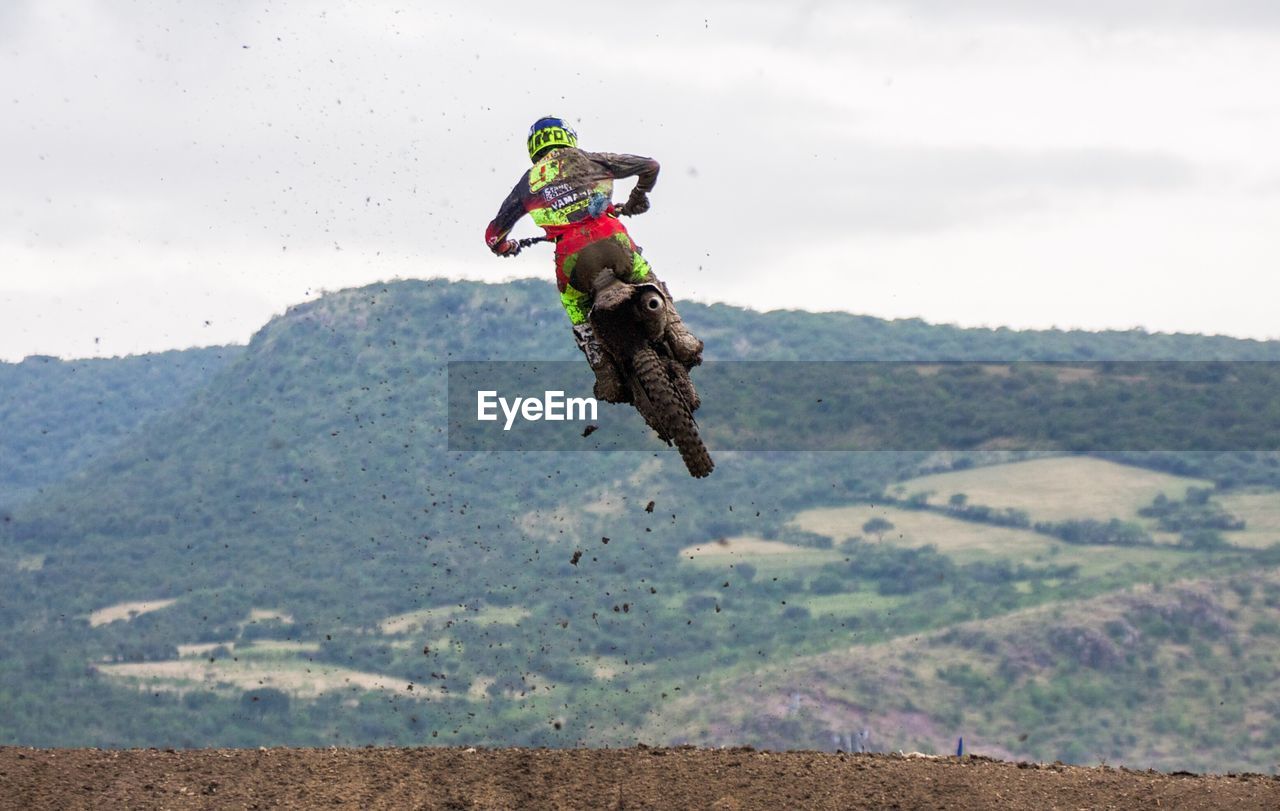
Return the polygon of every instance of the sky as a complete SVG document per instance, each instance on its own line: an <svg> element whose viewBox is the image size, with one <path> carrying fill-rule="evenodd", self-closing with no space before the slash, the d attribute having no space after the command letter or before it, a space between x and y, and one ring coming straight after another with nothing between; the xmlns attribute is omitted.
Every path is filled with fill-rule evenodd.
<svg viewBox="0 0 1280 811"><path fill-rule="evenodd" d="M549 248L499 260L483 244L483 230L528 164L524 141L531 120L552 113L575 124L583 148L654 156L663 167L649 212L627 224L676 297L768 309L834 310L962 325L1175 331L1280 339L1280 148L1280 5L1270 0L842 2L624 2L554 7L502 0L481 3L2 0L0 21L0 361L38 354L89 358L245 341L272 316L324 292L391 279L443 277L485 280L554 276ZM513 235L536 233L527 218Z"/></svg>

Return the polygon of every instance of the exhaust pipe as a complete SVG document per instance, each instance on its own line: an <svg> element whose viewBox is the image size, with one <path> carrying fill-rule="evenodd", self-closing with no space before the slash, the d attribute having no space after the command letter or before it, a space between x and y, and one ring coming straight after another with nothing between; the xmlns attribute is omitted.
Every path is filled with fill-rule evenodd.
<svg viewBox="0 0 1280 811"><path fill-rule="evenodd" d="M635 304L638 318L645 324L645 329L651 339L656 339L660 337L665 329L667 316L666 300L662 294L656 290L649 289L642 292L636 297Z"/></svg>
<svg viewBox="0 0 1280 811"><path fill-rule="evenodd" d="M650 290L641 294L638 302L642 317L649 319L654 318L663 314L665 310L665 300L661 294L655 291Z"/></svg>

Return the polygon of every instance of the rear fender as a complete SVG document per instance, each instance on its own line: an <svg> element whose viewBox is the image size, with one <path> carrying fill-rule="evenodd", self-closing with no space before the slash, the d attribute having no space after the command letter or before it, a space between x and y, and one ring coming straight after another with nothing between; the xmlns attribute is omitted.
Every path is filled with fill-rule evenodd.
<svg viewBox="0 0 1280 811"><path fill-rule="evenodd" d="M651 282L632 284L622 281L606 267L593 282L594 294L589 319L595 325L602 341L620 358L629 357L636 347L635 341L646 342L662 342L666 325L667 301L665 293L660 286Z"/></svg>
<svg viewBox="0 0 1280 811"><path fill-rule="evenodd" d="M622 309L632 298L636 291L635 286L628 284L610 276L611 281L606 278L595 286L592 308L592 312L610 313Z"/></svg>

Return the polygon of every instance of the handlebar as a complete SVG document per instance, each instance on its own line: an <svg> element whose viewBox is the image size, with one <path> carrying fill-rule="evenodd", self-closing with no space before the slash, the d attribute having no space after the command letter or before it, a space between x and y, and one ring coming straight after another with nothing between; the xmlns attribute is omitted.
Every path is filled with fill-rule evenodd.
<svg viewBox="0 0 1280 811"><path fill-rule="evenodd" d="M523 249L532 245L542 242L547 242L554 241L549 237L544 235L542 236L532 237L521 239L516 241L516 248L507 255L512 256L518 255Z"/></svg>

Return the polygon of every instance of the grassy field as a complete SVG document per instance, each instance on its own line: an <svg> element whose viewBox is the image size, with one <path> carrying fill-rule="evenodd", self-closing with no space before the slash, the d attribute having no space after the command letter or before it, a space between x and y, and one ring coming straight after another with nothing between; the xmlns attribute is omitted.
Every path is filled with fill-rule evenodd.
<svg viewBox="0 0 1280 811"><path fill-rule="evenodd" d="M422 609L389 617L379 623L379 630L386 635L398 635L428 629L442 629L449 621L481 624L516 624L530 613L522 607L516 606L507 607L487 606L473 612L455 605Z"/></svg>
<svg viewBox="0 0 1280 811"><path fill-rule="evenodd" d="M841 561L845 557L837 550L808 547L767 540L750 536L740 536L711 541L686 547L679 552L679 560L686 564L708 569L727 568L739 563L749 563L760 572L772 575L819 567L828 563Z"/></svg>
<svg viewBox="0 0 1280 811"><path fill-rule="evenodd" d="M247 624L253 624L261 622L276 621L288 624L295 622L293 617L287 613L277 609L266 609L252 608L247 619Z"/></svg>
<svg viewBox="0 0 1280 811"><path fill-rule="evenodd" d="M930 493L929 504L942 506L955 493L965 493L970 504L1025 510L1034 522L1089 518L1101 521L1117 518L1142 524L1158 542L1175 542L1178 536L1158 531L1155 520L1139 516L1138 510L1149 505L1161 493L1172 499L1183 499L1189 487L1212 488L1212 482L1167 474L1088 457L1057 457L968 469L921 477L896 485L890 490L896 497L908 497L916 493ZM1246 530L1222 533L1232 545L1256 549L1280 543L1280 491L1215 494L1214 499L1246 523Z"/></svg>
<svg viewBox="0 0 1280 811"><path fill-rule="evenodd" d="M1215 497L1228 512L1244 520L1247 526L1244 530L1224 533L1224 537L1232 544L1243 547L1264 548L1280 542L1280 493L1272 492L1254 492L1252 493L1233 493Z"/></svg>
<svg viewBox="0 0 1280 811"><path fill-rule="evenodd" d="M802 597L794 600L795 604L805 607L815 616L829 615L837 617L853 616L870 612L887 612L903 602L904 598L898 596L882 595L872 590Z"/></svg>
<svg viewBox="0 0 1280 811"><path fill-rule="evenodd" d="M226 642L212 642L181 644L177 645L178 654L180 658L193 657L199 657L206 658L220 647L225 649L229 652L233 652L237 648L237 643L233 641Z"/></svg>
<svg viewBox="0 0 1280 811"><path fill-rule="evenodd" d="M1065 456L988 466L920 477L892 486L891 493L905 498L917 493L931 493L929 503L942 506L955 493L965 493L970 504L1024 510L1036 521L1058 521L1070 519L1137 519L1137 511L1162 493L1172 499L1183 499L1188 487L1213 487L1211 482L1124 465L1090 457Z"/></svg>
<svg viewBox="0 0 1280 811"><path fill-rule="evenodd" d="M91 628L121 620L130 620L137 616L163 609L175 603L175 599L126 602L108 606L93 612L89 616L89 621Z"/></svg>
<svg viewBox="0 0 1280 811"><path fill-rule="evenodd" d="M324 693L338 691L361 692L381 690L394 692L405 697L422 699L445 697L449 695L430 685L415 685L414 691L408 691L402 679L325 664L317 664L298 658L240 659L227 659L186 658L178 660L97 665L98 670L108 678L151 691L187 692L191 690L240 691L275 688L301 698L312 698Z"/></svg>
<svg viewBox="0 0 1280 811"><path fill-rule="evenodd" d="M793 522L800 529L829 537L838 543L852 537L864 537L870 541L880 541L880 537L864 533L862 526L875 517L891 522L894 528L883 533L882 542L905 547L935 546L941 551L963 560L1005 558L1015 562L1030 562L1050 554L1054 549L1064 545L1048 537L1026 530L985 525L956 519L930 512L875 505L859 505L843 507L813 509L798 513Z"/></svg>
<svg viewBox="0 0 1280 811"><path fill-rule="evenodd" d="M241 644L235 648L235 653L238 658L246 658L258 660L271 659L287 659L296 657L301 654L311 654L319 652L321 647L319 642L309 642L286 640L259 639L248 645Z"/></svg>
<svg viewBox="0 0 1280 811"><path fill-rule="evenodd" d="M234 655L234 659L251 659L257 661L272 659L292 659L304 654L313 654L319 652L321 643L290 640L258 639L251 642L242 642L230 641L183 644L176 646L180 659L193 657L206 659L220 648Z"/></svg>
<svg viewBox="0 0 1280 811"><path fill-rule="evenodd" d="M1188 561L1190 556L1199 555L1207 560L1209 556L1166 546L1127 547L1071 544L1028 530L993 526L957 519L931 512L874 505L851 505L846 507L813 509L799 513L793 522L798 528L830 537L838 543L848 538L863 537L869 541L914 548L931 545L961 563L1003 559L1013 564L1078 566L1080 576L1093 577L1127 570L1135 580L1157 577ZM861 527L872 518L881 518L893 524L893 529L885 532L882 537L866 536Z"/></svg>

